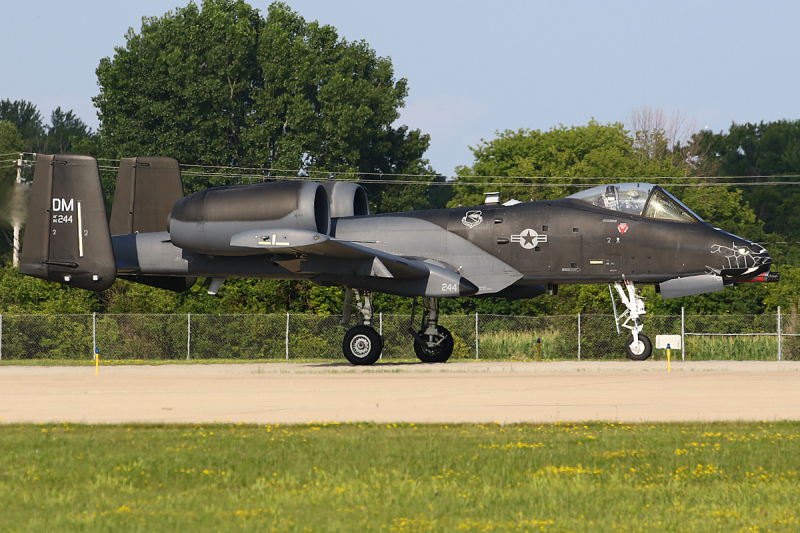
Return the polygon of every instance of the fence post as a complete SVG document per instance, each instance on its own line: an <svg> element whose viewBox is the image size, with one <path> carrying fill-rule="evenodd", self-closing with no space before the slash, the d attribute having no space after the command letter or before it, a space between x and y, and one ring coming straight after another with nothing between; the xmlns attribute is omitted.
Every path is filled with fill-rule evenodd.
<svg viewBox="0 0 800 533"><path fill-rule="evenodd" d="M383 312L379 313L379 334L381 338L381 340L383 340L382 327L382 313ZM380 356L379 354L379 359L383 360L382 359L382 350Z"/></svg>
<svg viewBox="0 0 800 533"><path fill-rule="evenodd" d="M782 360L782 345L781 328L782 330L781 323L781 309L779 305L777 308L777 360L780 361Z"/></svg>
<svg viewBox="0 0 800 533"><path fill-rule="evenodd" d="M685 335L684 308L682 305L681 310L681 343L682 351L681 349L682 357L682 361L685 361L686 344L685 343Z"/></svg>
<svg viewBox="0 0 800 533"><path fill-rule="evenodd" d="M187 361L190 360L190 354L191 332L191 313L187 313L187 358L186 356Z"/></svg>
<svg viewBox="0 0 800 533"><path fill-rule="evenodd" d="M478 334L479 330L478 321L479 323L479 316L477 311L475 314L475 342L476 360L480 359L479 358L479 338Z"/></svg>
<svg viewBox="0 0 800 533"><path fill-rule="evenodd" d="M2 320L3 316L4 315L0 314L0 361L2 361Z"/></svg>
<svg viewBox="0 0 800 533"><path fill-rule="evenodd" d="M288 362L289 356L289 331L290 319L290 315L287 311L286 323L285 346L285 357Z"/></svg>
<svg viewBox="0 0 800 533"><path fill-rule="evenodd" d="M581 359L581 313L579 312L577 316L577 320L578 342L578 361L582 360Z"/></svg>
<svg viewBox="0 0 800 533"><path fill-rule="evenodd" d="M97 348L96 341L96 312L93 312L93 342L92 359L96 359Z"/></svg>

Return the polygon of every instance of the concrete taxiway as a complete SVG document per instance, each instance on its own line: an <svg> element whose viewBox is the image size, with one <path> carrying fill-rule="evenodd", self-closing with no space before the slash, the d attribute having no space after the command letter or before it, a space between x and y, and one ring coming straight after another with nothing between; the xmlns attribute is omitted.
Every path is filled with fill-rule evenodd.
<svg viewBox="0 0 800 533"><path fill-rule="evenodd" d="M118 365L102 366L96 377L94 367L22 366L0 366L0 422L161 423L226 422L272 423L299 423L319 421L430 422L499 422L503 423L599 420L626 422L756 420L800 420L800 362L674 362L669 373L665 361L642 362L460 362L434 365L417 363L380 363L370 367L353 367L344 363L307 363Z"/></svg>

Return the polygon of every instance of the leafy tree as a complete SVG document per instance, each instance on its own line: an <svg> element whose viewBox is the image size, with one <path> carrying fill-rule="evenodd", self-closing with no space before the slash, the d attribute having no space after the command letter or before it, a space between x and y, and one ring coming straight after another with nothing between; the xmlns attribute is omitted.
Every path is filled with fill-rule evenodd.
<svg viewBox="0 0 800 533"><path fill-rule="evenodd" d="M0 269L0 313L17 314L89 313L102 310L98 294L93 292L78 289L19 274L18 269L8 266Z"/></svg>
<svg viewBox="0 0 800 533"><path fill-rule="evenodd" d="M800 120L790 121L783 120L769 123L731 125L730 132L715 134L704 131L699 139L709 147L706 164L715 166L717 175L728 176L770 176L760 181L797 181L797 178L783 178L779 176L800 174ZM766 232L782 233L792 240L800 240L800 212L796 209L800 196L796 186L788 185L782 186L743 187L744 196L753 207L759 219L764 221Z"/></svg>
<svg viewBox="0 0 800 533"><path fill-rule="evenodd" d="M90 131L87 125L70 110L66 112L62 111L61 107L57 107L51 114L51 124L47 129L47 149L53 153L68 153L72 151L73 145L77 143L90 135Z"/></svg>
<svg viewBox="0 0 800 533"><path fill-rule="evenodd" d="M435 185L442 183L447 179L443 176L437 176L432 179L428 177L412 179L417 183L364 184L370 200L372 213L383 213L445 208L456 192L451 185ZM399 180L408 179L400 176Z"/></svg>
<svg viewBox="0 0 800 533"><path fill-rule="evenodd" d="M22 150L23 142L22 138L17 128L12 122L4 120L0 120L0 154L16 154ZM14 179L16 175L16 170L8 163L0 164L0 192L4 190ZM1 159L10 160L16 157L13 155L4 155Z"/></svg>
<svg viewBox="0 0 800 533"><path fill-rule="evenodd" d="M800 314L800 267L793 265L784 265L781 269L781 279L780 283L770 285L768 294L764 299L764 304L769 311L774 311L777 306L782 306L782 313L790 313L794 315ZM800 331L792 331L792 333L800 333ZM796 324L796 316L794 321Z"/></svg>
<svg viewBox="0 0 800 533"><path fill-rule="evenodd" d="M256 173L260 176L292 177L322 171L348 174L355 179L364 174L434 174L422 156L428 146L430 137L405 126L394 126L407 93L406 79L395 80L390 59L380 57L364 42L348 42L339 38L334 28L305 20L282 3L272 3L265 18L241 0L205 0L201 10L195 3L161 17L144 19L140 32L128 31L125 47L116 48L113 58L104 58L97 70L100 94L94 99L101 122L98 138L108 156L167 155L189 164L289 169L285 172ZM248 282L227 283L213 308L248 309L259 287L268 287L282 299L258 311L308 310L327 313L341 298L339 289L319 288L308 283ZM390 186L372 185L368 186L373 212L443 207L452 189L428 186L429 177L419 185ZM184 175L187 193L237 180L226 173L205 172L201 178ZM116 290L108 309L148 308L129 300L152 289L141 287ZM163 304L184 307L199 288Z"/></svg>
<svg viewBox="0 0 800 533"><path fill-rule="evenodd" d="M12 101L4 99L0 101L0 121L8 121L15 125L21 137L24 141L23 147L25 151L37 151L43 144L46 131L41 115L34 104L23 100Z"/></svg>
<svg viewBox="0 0 800 533"><path fill-rule="evenodd" d="M759 219L740 189L716 186L708 187L686 187L679 191L673 191L682 201L707 222L714 226L734 234L739 235L754 241L762 241L767 239L767 235L764 229L764 223Z"/></svg>
<svg viewBox="0 0 800 533"><path fill-rule="evenodd" d="M66 153L72 151L75 144L91 136L88 126L70 110L65 112L59 107L51 113L51 123L46 126L43 122L41 114L34 104L23 100L12 101L6 99L0 101L0 121L7 121L15 125L23 141L17 150L41 153Z"/></svg>
<svg viewBox="0 0 800 533"><path fill-rule="evenodd" d="M517 187L503 187L504 197L513 195L528 200L559 198L578 190L577 185L597 184L576 178L595 177L622 178L682 175L683 170L668 160L638 156L632 139L621 123L603 125L593 120L585 126L557 127L545 132L533 130L506 131L498 134L496 139L482 142L478 147L472 149L475 161L471 167L458 167L459 180L466 182L519 183ZM459 186L451 205L476 205L482 203L484 191L491 190L494 186L465 186ZM537 180L536 177L563 177L563 180ZM531 177L534 179L503 179L506 177ZM548 184L544 188L535 185Z"/></svg>
<svg viewBox="0 0 800 533"><path fill-rule="evenodd" d="M395 80L390 59L379 57L366 43L341 41L333 27L309 23L282 3L272 3L265 18L242 0L204 0L201 11L194 3L158 18L145 18L140 32L128 31L125 47L116 48L114 58L103 58L97 70L100 93L94 100L101 120L100 135L108 151L118 157L149 154L175 156L181 163L287 169L286 177L319 170L352 173L423 173L427 162L421 158L429 143L428 136L404 126L393 127L407 92L406 79ZM187 184L190 191L227 182L226 176L204 176Z"/></svg>

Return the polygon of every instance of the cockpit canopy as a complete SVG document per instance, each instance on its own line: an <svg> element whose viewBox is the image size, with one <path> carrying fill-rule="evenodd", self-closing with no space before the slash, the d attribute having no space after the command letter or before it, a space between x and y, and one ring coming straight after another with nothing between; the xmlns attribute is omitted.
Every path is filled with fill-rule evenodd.
<svg viewBox="0 0 800 533"><path fill-rule="evenodd" d="M623 183L612 185L601 185L566 197L583 201L595 206L628 214L658 219L685 222L702 222L702 219L668 192L658 186L645 183Z"/></svg>

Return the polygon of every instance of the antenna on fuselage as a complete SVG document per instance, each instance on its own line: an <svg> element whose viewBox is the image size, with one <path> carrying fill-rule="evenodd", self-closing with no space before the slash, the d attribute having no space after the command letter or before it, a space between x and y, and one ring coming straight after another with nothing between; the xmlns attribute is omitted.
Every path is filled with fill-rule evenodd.
<svg viewBox="0 0 800 533"><path fill-rule="evenodd" d="M500 195L499 191L495 192L488 192L484 193L485 197L485 205L496 205L500 203Z"/></svg>

